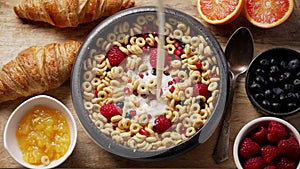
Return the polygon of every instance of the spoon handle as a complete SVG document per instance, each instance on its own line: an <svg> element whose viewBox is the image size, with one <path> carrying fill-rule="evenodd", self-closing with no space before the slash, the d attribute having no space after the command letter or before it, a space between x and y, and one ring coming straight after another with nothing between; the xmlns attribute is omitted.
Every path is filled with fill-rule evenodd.
<svg viewBox="0 0 300 169"><path fill-rule="evenodd" d="M229 94L228 99L226 103L225 112L223 122L221 128L221 129L217 142L216 146L213 153L213 157L216 163L220 163L228 159L229 147L229 142L230 120L232 107L232 103L234 94L234 90L236 86L236 76L234 76L231 72L232 77L230 91L229 89Z"/></svg>

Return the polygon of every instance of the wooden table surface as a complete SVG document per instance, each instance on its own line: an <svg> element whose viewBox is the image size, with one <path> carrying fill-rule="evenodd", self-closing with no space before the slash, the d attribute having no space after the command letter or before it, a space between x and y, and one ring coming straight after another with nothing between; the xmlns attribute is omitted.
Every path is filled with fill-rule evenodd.
<svg viewBox="0 0 300 169"><path fill-rule="evenodd" d="M78 137L77 144L73 153L60 167L65 168L143 168L156 168L160 167L169 168L235 168L231 150L229 160L217 165L212 158L213 151L219 132L219 126L207 142L198 146L194 149L178 157L167 160L155 162L145 162L128 160L109 153L94 143L92 139L88 136L78 120L77 116L72 104L70 90L70 83L68 81L60 87L45 93L60 100L70 108L77 122L78 128ZM56 28L44 23L38 23L27 21L23 21L17 18L12 9L14 5L19 2L16 0L0 0L0 67L12 59L22 50L34 45L43 45L54 42L64 42L70 39L79 40L83 40L86 36L100 21L94 22L90 24L82 25L77 28L72 28L64 29ZM209 25L199 18L197 11L195 0L172 0L166 2L168 7L174 8L187 13L200 21L213 34L224 49L226 43L231 34L238 28L242 26L248 27L251 31L253 35L255 44L255 56L264 50L275 47L287 47L296 50L300 52L300 0L295 0L294 10L290 18L284 24L272 29L262 29L252 26L242 14L233 22L227 25L219 26ZM261 116L251 104L246 95L244 85L245 78L241 77L238 83L233 103L230 136L230 149L232 149L234 140L241 127L251 120ZM24 99L16 100L0 104L0 167L5 168L9 167L16 168L22 167L11 157L7 153L3 145L3 131L6 123L11 113ZM285 118L283 118L293 124L299 131L300 127L300 112L296 115ZM148 0L136 0L136 6L152 5L154 1Z"/></svg>

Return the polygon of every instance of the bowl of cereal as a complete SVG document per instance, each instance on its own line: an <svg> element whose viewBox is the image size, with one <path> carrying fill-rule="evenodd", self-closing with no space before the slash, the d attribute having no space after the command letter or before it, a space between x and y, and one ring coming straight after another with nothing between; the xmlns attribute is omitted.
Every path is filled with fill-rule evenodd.
<svg viewBox="0 0 300 169"><path fill-rule="evenodd" d="M71 154L75 147L77 139L77 128L75 120L71 112L65 105L55 98L45 95L37 95L27 100L18 106L12 113L8 120L4 130L4 146L8 153L20 164L27 168L53 168L58 166L64 162Z"/></svg>
<svg viewBox="0 0 300 169"><path fill-rule="evenodd" d="M227 68L223 52L219 44L210 32L205 29L197 20L179 11L169 8L165 9L164 35L159 37L158 20L155 7L145 6L132 8L118 13L101 22L87 37L79 51L73 68L71 83L73 104L81 123L87 132L96 143L109 152L126 158L140 160L158 160L181 154L206 141L214 131L219 123L225 104L227 94L228 82ZM163 46L163 58L157 56L159 46ZM161 37L165 41L164 45L160 45L159 41ZM164 65L161 69L157 65ZM160 59L164 62L156 62Z"/></svg>

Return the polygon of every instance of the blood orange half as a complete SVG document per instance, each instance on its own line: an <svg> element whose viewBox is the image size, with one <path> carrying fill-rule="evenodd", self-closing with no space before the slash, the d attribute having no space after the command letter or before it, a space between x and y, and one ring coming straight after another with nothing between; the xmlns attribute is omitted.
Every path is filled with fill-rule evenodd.
<svg viewBox="0 0 300 169"><path fill-rule="evenodd" d="M279 25L288 19L291 14L293 10L294 3L293 0L246 0L245 5L245 14L247 19L253 24L261 28L271 28Z"/></svg>
<svg viewBox="0 0 300 169"><path fill-rule="evenodd" d="M238 17L241 12L243 8L244 2L244 0L198 0L197 3L197 8L200 15L202 19L211 24L221 25L226 24L231 22Z"/></svg>

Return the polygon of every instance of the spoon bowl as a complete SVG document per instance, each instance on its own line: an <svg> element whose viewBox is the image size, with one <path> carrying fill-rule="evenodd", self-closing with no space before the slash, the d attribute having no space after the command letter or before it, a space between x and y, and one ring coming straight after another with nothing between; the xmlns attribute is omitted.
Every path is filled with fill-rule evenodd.
<svg viewBox="0 0 300 169"><path fill-rule="evenodd" d="M230 78L231 78L230 83L230 88L225 109L223 122L219 137L213 155L214 160L218 163L222 162L228 159L229 145L229 135L231 110L232 106L232 102L234 94L234 90L236 85L236 81L239 76L247 71L249 65L252 60L253 54L253 38L251 33L249 29L244 27L241 27L235 31L229 39L226 46L225 52L225 56L227 60Z"/></svg>
<svg viewBox="0 0 300 169"><path fill-rule="evenodd" d="M230 38L226 46L225 52L225 56L227 60L229 71L237 75L245 73L248 68L249 65L252 60L253 54L253 39L251 33L248 28L242 27L241 27L233 33L233 34Z"/></svg>

